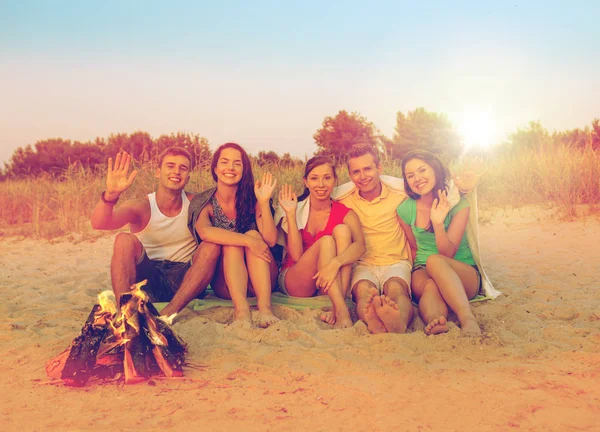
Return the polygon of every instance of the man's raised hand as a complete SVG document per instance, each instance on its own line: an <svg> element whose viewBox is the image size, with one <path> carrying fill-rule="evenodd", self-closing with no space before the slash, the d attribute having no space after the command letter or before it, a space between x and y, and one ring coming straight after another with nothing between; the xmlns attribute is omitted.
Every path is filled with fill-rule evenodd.
<svg viewBox="0 0 600 432"><path fill-rule="evenodd" d="M129 175L129 170L132 158L127 152L119 152L116 156L114 166L112 158L108 158L108 164L105 199L112 200L118 199L119 196L131 186L137 174L137 170L133 170Z"/></svg>

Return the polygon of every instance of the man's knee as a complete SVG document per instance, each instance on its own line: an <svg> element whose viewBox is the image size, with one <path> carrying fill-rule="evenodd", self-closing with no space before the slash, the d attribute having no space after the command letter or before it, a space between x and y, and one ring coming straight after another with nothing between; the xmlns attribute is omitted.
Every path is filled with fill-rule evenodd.
<svg viewBox="0 0 600 432"><path fill-rule="evenodd" d="M143 248L141 243L137 237L134 234L121 232L116 235L114 242L114 254L123 257L132 257L137 260L140 256L142 252Z"/></svg>
<svg viewBox="0 0 600 432"><path fill-rule="evenodd" d="M393 277L384 282L384 293L389 296L390 295L401 295L410 296L410 291L408 283L403 279L399 277Z"/></svg>
<svg viewBox="0 0 600 432"><path fill-rule="evenodd" d="M371 281L363 279L356 282L352 287L352 294L356 301L369 295L372 289L377 289L377 286Z"/></svg>
<svg viewBox="0 0 600 432"><path fill-rule="evenodd" d="M216 262L220 256L222 252L222 246L217 244L204 241L202 241L198 246L193 258L193 264L199 263L198 264L205 262Z"/></svg>

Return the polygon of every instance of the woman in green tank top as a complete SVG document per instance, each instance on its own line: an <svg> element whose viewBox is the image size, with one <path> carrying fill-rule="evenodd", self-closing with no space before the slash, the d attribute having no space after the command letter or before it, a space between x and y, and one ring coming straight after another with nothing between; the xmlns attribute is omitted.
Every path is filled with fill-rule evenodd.
<svg viewBox="0 0 600 432"><path fill-rule="evenodd" d="M464 197L455 207L451 208L447 198L447 172L439 159L427 151L418 150L407 153L402 160L402 168L406 193L410 198L404 201L398 208L399 220L410 245L414 261L411 285L413 298L417 301L420 315L426 325L425 334L436 334L448 331L447 320L449 309L455 312L460 323L462 333L466 335L479 335L481 331L468 301L479 293L481 278L468 245L465 234L470 208Z"/></svg>

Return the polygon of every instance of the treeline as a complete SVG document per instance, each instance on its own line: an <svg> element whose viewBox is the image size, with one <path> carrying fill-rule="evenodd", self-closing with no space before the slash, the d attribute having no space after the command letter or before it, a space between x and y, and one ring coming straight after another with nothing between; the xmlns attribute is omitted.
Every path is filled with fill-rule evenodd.
<svg viewBox="0 0 600 432"><path fill-rule="evenodd" d="M131 134L113 134L106 139L100 138L87 142L71 141L60 138L46 139L16 150L0 175L0 179L36 177L42 175L61 176L73 165L94 169L99 166L105 167L107 158L122 150L131 153L137 163L152 162L166 147L179 146L186 148L192 156L194 165L202 167L210 164L212 153L207 139L197 134L183 133L163 135L154 140L147 132L138 131ZM425 149L439 155L447 161L454 159L464 151L460 135L446 115L427 111L423 108L418 108L405 114L398 112L396 116L396 125L393 137L389 138L382 134L374 124L356 112L339 111L335 116L327 117L313 136L318 148L316 153L331 156L340 163L344 163L350 147L358 143L370 144L380 150L385 160L396 160L412 149ZM521 151L550 149L558 145L576 149L587 149L596 150L600 148L600 119L594 119L589 127L551 133L538 122L531 122L528 126L510 134L507 141L494 147L493 152L504 154L515 154ZM301 165L303 161L286 153L282 156L267 150L250 157L260 166L268 165L286 168ZM468 151L472 154L489 150L473 148Z"/></svg>
<svg viewBox="0 0 600 432"><path fill-rule="evenodd" d="M147 132L138 131L131 134L112 134L107 139L99 138L86 142L73 141L60 138L46 139L16 150L0 175L0 179L37 177L41 175L48 175L52 177L59 177L64 175L70 167L76 166L94 170L98 167L105 171L107 158L121 151L126 151L132 155L136 163L141 164L156 161L161 152L167 148L175 146L186 148L192 156L192 162L195 167L204 167L210 165L212 153L207 139L197 134L182 133L163 135L154 140ZM250 157L260 166L268 164L280 166L286 168L304 163L301 159L293 157L287 152L282 157L272 151L261 151L255 156Z"/></svg>
<svg viewBox="0 0 600 432"><path fill-rule="evenodd" d="M464 149L460 134L445 114L430 112L421 107L409 112L405 115L401 112L397 112L395 132L391 139L383 135L373 124L359 114L341 111L335 116L325 118L321 128L312 136L319 148L318 153L332 156L343 162L350 148L357 142L368 143L379 149L387 160L399 159L410 150L423 149L430 151L448 161L454 159L463 153ZM527 127L521 128L509 135L508 140L490 149L474 148L468 149L471 155L491 152L502 155L512 154L527 150L542 150L564 145L573 149L600 149L600 119L594 119L588 127L551 133L538 122L530 122Z"/></svg>

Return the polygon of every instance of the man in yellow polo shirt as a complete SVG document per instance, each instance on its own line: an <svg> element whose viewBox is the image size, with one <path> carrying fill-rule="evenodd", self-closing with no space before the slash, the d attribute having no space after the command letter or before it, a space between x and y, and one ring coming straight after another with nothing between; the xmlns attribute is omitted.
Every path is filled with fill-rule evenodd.
<svg viewBox="0 0 600 432"><path fill-rule="evenodd" d="M392 332L397 333L404 333L413 319L413 310L410 291L411 262L408 242L398 221L396 209L406 198L401 179L385 176L381 178L382 168L377 154L369 145L359 145L352 148L349 155L348 164L349 175L355 187L344 190L342 185L333 197L356 212L362 224L366 243L366 252L353 267L350 286L352 295L356 303L358 317L364 321L372 333Z"/></svg>

